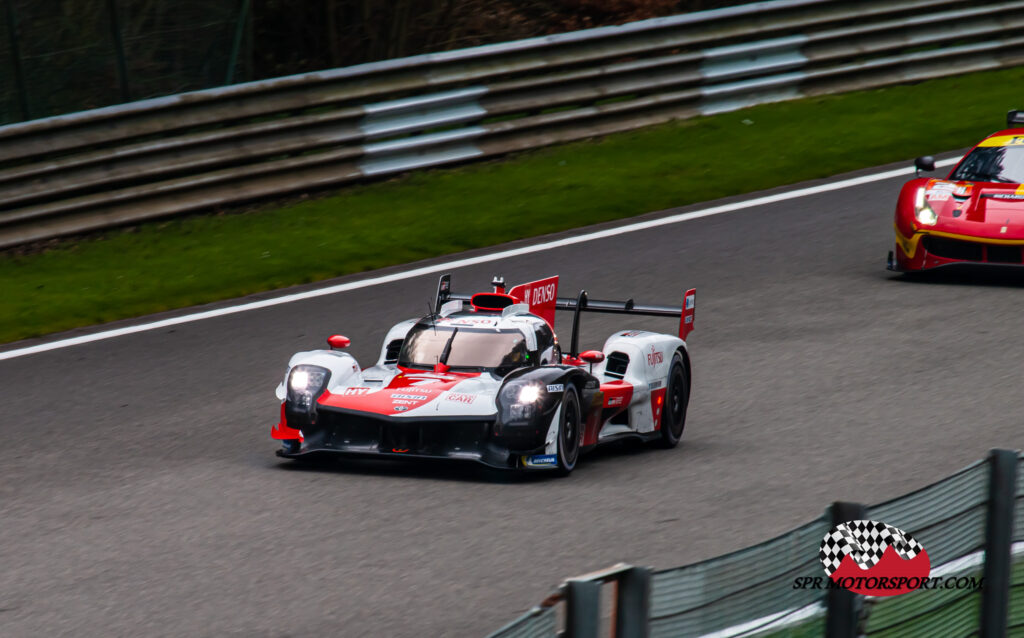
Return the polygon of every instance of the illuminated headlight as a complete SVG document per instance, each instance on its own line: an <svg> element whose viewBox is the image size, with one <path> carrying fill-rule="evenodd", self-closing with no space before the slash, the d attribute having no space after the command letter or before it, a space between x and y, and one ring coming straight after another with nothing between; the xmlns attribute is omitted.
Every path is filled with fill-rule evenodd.
<svg viewBox="0 0 1024 638"><path fill-rule="evenodd" d="M930 226L936 224L938 217L934 210L930 207L925 198L925 188L919 188L915 196L915 218L920 224Z"/></svg>
<svg viewBox="0 0 1024 638"><path fill-rule="evenodd" d="M545 394L544 386L533 382L521 382L513 381L502 388L500 395L500 403L505 406L503 412L503 418L509 421L520 421L532 419L542 408L542 404Z"/></svg>
<svg viewBox="0 0 1024 638"><path fill-rule="evenodd" d="M524 385L520 390L518 396L518 403L534 403L541 397L541 389L539 385L529 384L531 385Z"/></svg>
<svg viewBox="0 0 1024 638"><path fill-rule="evenodd" d="M304 409L310 408L315 397L319 396L325 388L329 379L330 373L327 369L319 366L305 365L297 365L290 372L288 382L288 400L295 408Z"/></svg>

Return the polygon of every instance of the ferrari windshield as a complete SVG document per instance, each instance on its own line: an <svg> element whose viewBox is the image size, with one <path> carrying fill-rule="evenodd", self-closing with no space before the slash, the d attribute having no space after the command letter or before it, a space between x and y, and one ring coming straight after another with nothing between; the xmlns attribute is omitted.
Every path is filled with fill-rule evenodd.
<svg viewBox="0 0 1024 638"><path fill-rule="evenodd" d="M950 177L951 180L980 181L988 182L1019 183L1024 182L1024 145L1000 146L977 147L968 154Z"/></svg>
<svg viewBox="0 0 1024 638"><path fill-rule="evenodd" d="M423 368L432 368L441 361L447 349L447 365L454 369L494 370L500 374L504 374L527 363L529 356L523 334L518 330L504 330L484 329L460 326L456 328L435 326L421 323L413 327L405 338L397 364L404 367Z"/></svg>

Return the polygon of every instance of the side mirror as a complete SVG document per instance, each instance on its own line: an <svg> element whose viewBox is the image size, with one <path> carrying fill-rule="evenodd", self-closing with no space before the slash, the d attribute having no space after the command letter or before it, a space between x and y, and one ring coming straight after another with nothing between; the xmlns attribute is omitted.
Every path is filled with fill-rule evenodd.
<svg viewBox="0 0 1024 638"><path fill-rule="evenodd" d="M591 364L595 364L604 361L605 357L603 352L595 350L589 350L583 352L579 355L580 359Z"/></svg>
<svg viewBox="0 0 1024 638"><path fill-rule="evenodd" d="M933 156L922 156L916 158L914 163L916 171L916 175L919 176L921 171L930 172L935 170L935 161Z"/></svg>
<svg viewBox="0 0 1024 638"><path fill-rule="evenodd" d="M333 335L327 338L327 343L332 350L337 349L343 349L349 346L351 342L350 339L342 335Z"/></svg>

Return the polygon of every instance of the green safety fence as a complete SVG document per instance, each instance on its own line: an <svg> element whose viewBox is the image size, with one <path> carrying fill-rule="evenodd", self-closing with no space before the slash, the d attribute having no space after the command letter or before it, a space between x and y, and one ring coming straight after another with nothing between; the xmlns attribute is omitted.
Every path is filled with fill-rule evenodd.
<svg viewBox="0 0 1024 638"><path fill-rule="evenodd" d="M622 565L567 581L541 605L495 633L490 638L597 638L607 624L615 638L705 637L726 638L805 638L810 636L892 638L980 636L984 638L1024 636L1024 458L1014 451L994 450L989 456L938 482L892 500L873 506L842 502L833 503L822 517L759 545L683 567L659 570ZM817 549L826 533L836 524L857 519L879 520L910 533L927 550L933 579L940 585L897 596L862 596L845 590L796 586L824 576ZM613 608L602 614L600 588L607 583L617 587Z"/></svg>

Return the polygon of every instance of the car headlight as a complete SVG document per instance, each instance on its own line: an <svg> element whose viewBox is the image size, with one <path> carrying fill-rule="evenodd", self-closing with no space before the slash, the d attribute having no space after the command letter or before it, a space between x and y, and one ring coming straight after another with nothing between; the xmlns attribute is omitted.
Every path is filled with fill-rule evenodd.
<svg viewBox="0 0 1024 638"><path fill-rule="evenodd" d="M525 404L529 403L531 404L537 402L541 395L541 389L539 385L531 384L522 386L518 395L518 402Z"/></svg>
<svg viewBox="0 0 1024 638"><path fill-rule="evenodd" d="M297 409L308 409L312 406L314 399L320 395L326 387L330 374L329 370L320 366L306 365L298 365L293 367L289 374L287 400Z"/></svg>
<svg viewBox="0 0 1024 638"><path fill-rule="evenodd" d="M925 190L922 186L918 190L915 196L915 219L921 224L929 226L936 224L938 217L935 211L930 207L925 198Z"/></svg>
<svg viewBox="0 0 1024 638"><path fill-rule="evenodd" d="M500 393L500 402L505 406L504 415L505 420L515 421L530 420L541 408L541 404L545 395L543 386L533 382L513 382L507 384Z"/></svg>

